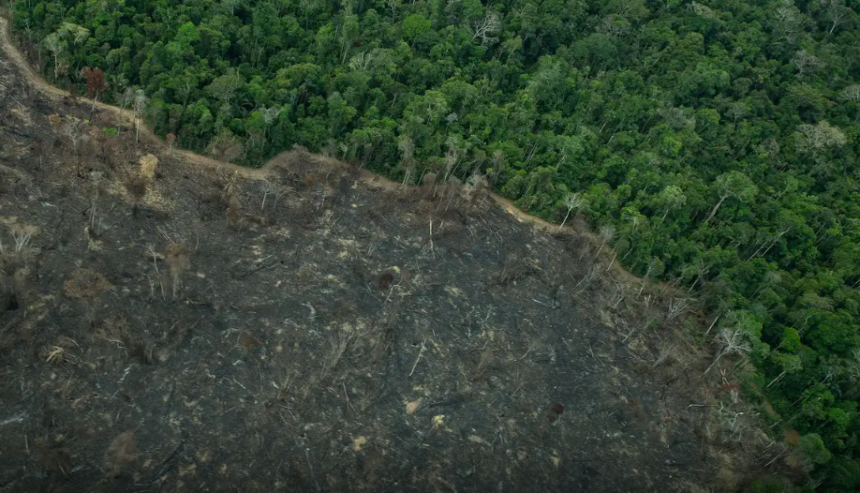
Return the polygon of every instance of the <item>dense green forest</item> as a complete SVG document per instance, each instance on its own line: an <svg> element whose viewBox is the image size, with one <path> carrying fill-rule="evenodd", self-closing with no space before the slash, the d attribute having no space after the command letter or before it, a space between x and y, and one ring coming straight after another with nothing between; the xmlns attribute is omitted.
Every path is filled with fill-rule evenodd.
<svg viewBox="0 0 860 493"><path fill-rule="evenodd" d="M769 418L775 430L798 430L820 492L860 491L860 336L860 203L860 166L860 0L507 0L486 4L476 0L221 0L17 0L13 24L41 61L46 78L84 89L83 67L101 68L109 85L103 99L141 111L160 135L174 134L179 146L254 166L296 144L361 164L401 181L416 182L429 171L441 179L466 181L479 172L522 209L557 222L582 214L615 250L619 261L638 276L675 282L693 291L719 319L715 331L722 352L746 353L758 369L749 389L764 393L777 413Z"/></svg>

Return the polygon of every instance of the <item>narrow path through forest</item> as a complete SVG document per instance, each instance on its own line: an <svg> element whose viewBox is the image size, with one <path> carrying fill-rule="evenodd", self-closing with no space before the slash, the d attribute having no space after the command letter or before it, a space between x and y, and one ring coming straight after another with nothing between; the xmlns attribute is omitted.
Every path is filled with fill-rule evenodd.
<svg viewBox="0 0 860 493"><path fill-rule="evenodd" d="M12 41L10 33L11 28L7 20L0 15L0 47L28 80L32 86L49 98L57 100L70 96L68 92L50 84L35 71ZM203 156L190 151L173 148L171 151L176 157L193 164L226 170L251 179L265 179L270 176L273 164L283 160L283 156L294 151L286 151L272 158L259 168L249 168ZM554 233L560 230L558 226L520 210L509 200L494 193L489 193L493 200L519 221L532 224L543 230ZM400 189L401 185L382 176L362 169L361 182L390 190ZM132 111L96 101L94 107L113 113L117 119L134 126L136 116ZM167 143L151 131L142 121L139 135L150 143L167 148ZM641 284L644 280L635 276L622 268L617 262L613 262L613 273L623 281ZM564 226L562 230L571 233L576 232L571 226ZM670 286L660 283L660 289L671 290ZM610 257L616 254L609 249L604 249Z"/></svg>

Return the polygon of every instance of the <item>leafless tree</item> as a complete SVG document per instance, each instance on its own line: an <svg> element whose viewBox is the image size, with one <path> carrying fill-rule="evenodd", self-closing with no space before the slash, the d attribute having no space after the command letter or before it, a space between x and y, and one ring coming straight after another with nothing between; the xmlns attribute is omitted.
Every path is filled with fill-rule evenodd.
<svg viewBox="0 0 860 493"><path fill-rule="evenodd" d="M103 172L97 171L92 171L90 174L91 185L92 189L90 211L90 219L89 223L90 231L97 237L99 236L100 232L96 222L97 214L97 207L101 189L101 183L103 176Z"/></svg>
<svg viewBox="0 0 860 493"><path fill-rule="evenodd" d="M118 111L120 114L128 107L133 104L134 98L134 91L131 87L127 87L120 97L120 107ZM118 125L118 135L121 130L121 125ZM136 115L135 118L136 121Z"/></svg>
<svg viewBox="0 0 860 493"><path fill-rule="evenodd" d="M76 157L76 161L79 167L80 160L79 157L79 151L78 147L86 127L86 122L75 117L71 116L66 116L63 127L63 133L69 140L72 145L73 151Z"/></svg>
<svg viewBox="0 0 860 493"><path fill-rule="evenodd" d="M686 298L670 298L667 311L667 322L672 320L676 318L685 312L689 311L691 304L691 300Z"/></svg>
<svg viewBox="0 0 860 493"><path fill-rule="evenodd" d="M781 148L776 138L770 138L765 140L757 146L757 151L762 154L769 156L776 166L780 170L784 165L783 161L780 158L780 154Z"/></svg>
<svg viewBox="0 0 860 493"><path fill-rule="evenodd" d="M747 434L751 432L755 432L756 428L750 425L751 418L756 415L748 416L746 412L733 409L722 401L716 411L716 416L717 420L724 432L724 436L735 442L742 442Z"/></svg>
<svg viewBox="0 0 860 493"><path fill-rule="evenodd" d="M560 232L572 212L581 208L585 205L585 200L580 193L567 193L564 198L564 205L567 210L567 212L563 221L559 226L557 232Z"/></svg>
<svg viewBox="0 0 860 493"><path fill-rule="evenodd" d="M370 68L374 61L374 52L360 52L352 57L350 61L348 66L353 70L366 70Z"/></svg>
<svg viewBox="0 0 860 493"><path fill-rule="evenodd" d="M599 236L602 240L601 245L595 255L595 260L599 256L602 251L607 245L614 237L616 232L615 227L609 224L605 224L600 227L598 232Z"/></svg>
<svg viewBox="0 0 860 493"><path fill-rule="evenodd" d="M600 33L612 38L618 38L623 36L630 31L630 24L620 16L612 15L611 14L603 17L596 27L595 30Z"/></svg>
<svg viewBox="0 0 860 493"><path fill-rule="evenodd" d="M401 165L404 171L404 178L401 186L401 190L405 188L412 180L414 172L414 144L412 140L408 135L403 134L398 137L398 149L401 154Z"/></svg>
<svg viewBox="0 0 860 493"><path fill-rule="evenodd" d="M284 193L281 187L274 183L267 181L262 181L261 188L263 193L263 197L261 205L261 212L265 209L266 200L269 195L274 195L273 209L277 209L277 202L279 198Z"/></svg>
<svg viewBox="0 0 860 493"><path fill-rule="evenodd" d="M263 108L261 111L262 118L264 122L265 126L264 132L264 136L267 136L269 129L273 123L277 120L280 113L280 108L276 106L273 106L269 108Z"/></svg>
<svg viewBox="0 0 860 493"><path fill-rule="evenodd" d="M792 60L792 62L798 71L798 75L803 76L805 73L818 71L824 67L824 63L817 57L804 50L798 50Z"/></svg>
<svg viewBox="0 0 860 493"><path fill-rule="evenodd" d="M799 32L802 30L802 20L801 13L792 0L782 0L775 11L774 16L777 22L777 27L781 36L785 41L790 43L795 41Z"/></svg>
<svg viewBox="0 0 860 493"><path fill-rule="evenodd" d="M461 157L464 152L464 144L461 139L460 139L455 136L449 136L446 140L446 145L448 149L445 156L444 162L446 171L442 181L443 183L447 183L449 179L459 165Z"/></svg>
<svg viewBox="0 0 860 493"><path fill-rule="evenodd" d="M822 3L827 6L825 14L827 19L831 22L831 27L828 33L832 34L837 27L842 23L843 23L848 13L844 0L822 0Z"/></svg>
<svg viewBox="0 0 860 493"><path fill-rule="evenodd" d="M840 94L840 98L844 101L852 102L856 102L860 101L860 84L855 84L844 88Z"/></svg>
<svg viewBox="0 0 860 493"><path fill-rule="evenodd" d="M147 97L142 89L138 89L134 94L133 104L134 108L134 117L136 132L136 144L139 140L140 128L140 119L146 107L147 103Z"/></svg>
<svg viewBox="0 0 860 493"><path fill-rule="evenodd" d="M498 13L492 11L488 11L483 19L475 23L475 30L472 40L480 39L482 44L487 44L497 40L496 34L500 32L502 25L500 17Z"/></svg>
<svg viewBox="0 0 860 493"><path fill-rule="evenodd" d="M853 352L854 359L849 361L848 373L850 380L856 383L860 381L860 349L854 349Z"/></svg>
<svg viewBox="0 0 860 493"><path fill-rule="evenodd" d="M242 156L244 152L244 147L241 141L227 129L223 128L216 136L211 139L206 149L206 153L216 158L224 160L229 162Z"/></svg>
<svg viewBox="0 0 860 493"><path fill-rule="evenodd" d="M749 353L752 349L748 340L748 334L740 327L728 327L720 330L717 336L717 341L720 346L720 349L714 361L704 373L708 373L719 361L723 357L731 354L742 353Z"/></svg>
<svg viewBox="0 0 860 493"><path fill-rule="evenodd" d="M688 7L688 9L697 15L706 18L710 19L719 18L714 14L713 10L705 5L696 2L692 2Z"/></svg>
<svg viewBox="0 0 860 493"><path fill-rule="evenodd" d="M46 49L52 54L54 62L54 71L55 79L59 78L58 74L59 70L59 55L64 51L67 46L58 33L55 32L44 38L43 43Z"/></svg>
<svg viewBox="0 0 860 493"><path fill-rule="evenodd" d="M811 154L816 157L821 153L830 148L844 146L847 142L847 138L840 128L831 125L826 121L821 121L815 125L805 124L799 126L796 141L798 149L802 152Z"/></svg>
<svg viewBox="0 0 860 493"><path fill-rule="evenodd" d="M726 115L732 118L735 124L749 114L750 106L746 103L742 101L738 101L740 102L730 103L727 108Z"/></svg>

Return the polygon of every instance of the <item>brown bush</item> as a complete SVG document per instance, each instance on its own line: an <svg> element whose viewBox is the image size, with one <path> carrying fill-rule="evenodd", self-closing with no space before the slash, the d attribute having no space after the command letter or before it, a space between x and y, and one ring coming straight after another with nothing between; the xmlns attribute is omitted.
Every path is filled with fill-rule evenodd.
<svg viewBox="0 0 860 493"><path fill-rule="evenodd" d="M152 181L155 177L156 170L158 163L158 158L151 154L147 154L141 158L139 162L140 166L140 176Z"/></svg>
<svg viewBox="0 0 860 493"><path fill-rule="evenodd" d="M190 267L190 258L184 247L180 244L171 243L166 249L164 254L166 262L170 268L172 277L173 287L173 293L174 299L177 295L178 291L181 286L181 274Z"/></svg>
<svg viewBox="0 0 860 493"><path fill-rule="evenodd" d="M81 300L88 306L88 317L91 323L94 320L96 302L104 292L113 287L102 274L83 268L78 268L73 271L69 279L64 282L64 287L66 295L72 298Z"/></svg>
<svg viewBox="0 0 860 493"><path fill-rule="evenodd" d="M136 215L139 204L144 198L148 188L148 183L147 179L140 175L133 176L124 183L126 191L128 192L132 199L133 203L133 215Z"/></svg>
<svg viewBox="0 0 860 493"><path fill-rule="evenodd" d="M226 210L226 214L228 225L233 228L239 229L243 224L244 215L242 211L242 207L238 198L234 196L231 196L228 201L228 206Z"/></svg>
<svg viewBox="0 0 860 493"><path fill-rule="evenodd" d="M390 272L386 272L380 276L379 281L379 287L380 291L387 291L390 287L394 280L394 275Z"/></svg>
<svg viewBox="0 0 860 493"><path fill-rule="evenodd" d="M106 453L105 461L107 468L112 476L116 477L121 473L123 468L134 460L136 446L133 432L124 432L115 438L111 443Z"/></svg>
<svg viewBox="0 0 860 493"><path fill-rule="evenodd" d="M94 300L113 286L101 274L85 268L78 268L73 271L69 279L65 281L64 286L66 294L70 297L85 300Z"/></svg>

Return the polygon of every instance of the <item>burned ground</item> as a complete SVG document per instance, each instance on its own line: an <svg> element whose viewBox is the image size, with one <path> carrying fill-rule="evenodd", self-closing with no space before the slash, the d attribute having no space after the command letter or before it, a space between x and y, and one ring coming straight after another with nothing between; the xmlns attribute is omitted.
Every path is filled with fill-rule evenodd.
<svg viewBox="0 0 860 493"><path fill-rule="evenodd" d="M91 123L89 105L47 99L30 88L7 60L0 58L0 237L3 247L0 311L0 491L592 491L723 491L733 487L733 449L724 445L726 428L713 419L715 402L702 375L709 362L683 334L698 323L679 294L610 277L611 259L591 237L566 231L555 236L518 221L493 204L479 180L472 185L399 190L395 185L367 179L359 170L299 152L282 155L257 179L199 165L146 139L136 145L132 127L120 125L118 138L102 131L116 125L110 113L97 109Z"/></svg>

